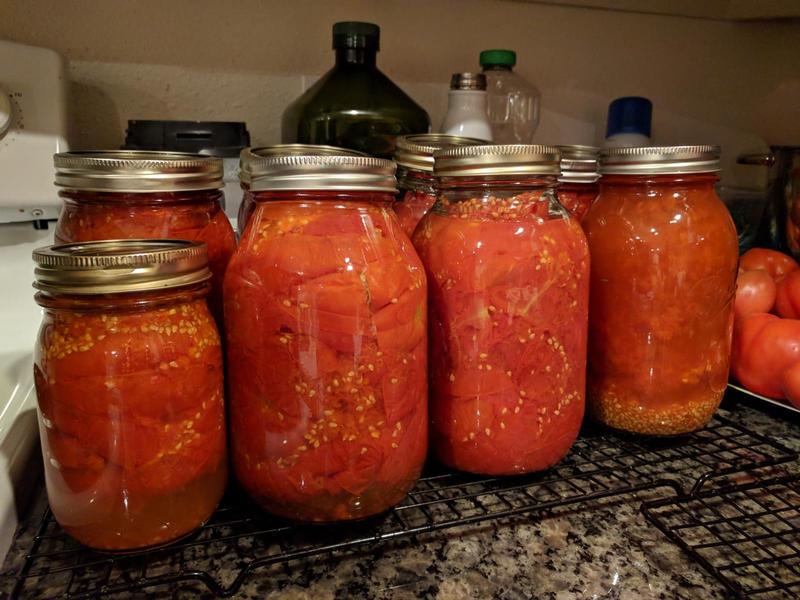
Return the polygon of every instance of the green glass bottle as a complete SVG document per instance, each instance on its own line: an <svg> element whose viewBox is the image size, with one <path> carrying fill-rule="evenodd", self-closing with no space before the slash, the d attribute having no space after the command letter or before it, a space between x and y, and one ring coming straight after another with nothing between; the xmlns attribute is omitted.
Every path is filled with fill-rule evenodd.
<svg viewBox="0 0 800 600"><path fill-rule="evenodd" d="M392 158L396 136L416 133L427 133L430 129L430 120L427 113L376 67L376 57L379 47L380 28L375 24L358 22L340 22L333 25L333 47L336 53L336 65L314 85L287 107L282 118L282 142L289 143L324 144L348 148L385 158Z"/></svg>

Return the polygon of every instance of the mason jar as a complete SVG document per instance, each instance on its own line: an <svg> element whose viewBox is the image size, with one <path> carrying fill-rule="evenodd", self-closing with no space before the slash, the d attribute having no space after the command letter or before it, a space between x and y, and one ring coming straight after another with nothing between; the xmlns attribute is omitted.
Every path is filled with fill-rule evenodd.
<svg viewBox="0 0 800 600"><path fill-rule="evenodd" d="M576 145L563 145L558 147L561 154L560 173L558 180L557 197L562 204L580 223L591 205L596 199L599 193L598 148Z"/></svg>
<svg viewBox="0 0 800 600"><path fill-rule="evenodd" d="M531 145L489 145L445 149L435 154L434 173L439 179L437 202L415 230L414 239L428 276L429 294L432 454L444 464L466 471L499 475L532 472L550 467L564 457L576 438L583 417L588 306L588 248L581 227L557 201L554 192L559 171L559 153L555 147Z"/></svg>
<svg viewBox="0 0 800 600"><path fill-rule="evenodd" d="M255 208L255 201L250 191L251 171L251 165L260 158L279 156L306 155L322 156L337 155L368 156L358 151L334 146L303 144L279 144L270 146L251 148L244 148L240 153L239 174L240 182L243 192L243 198L239 210L237 221L237 230L241 236Z"/></svg>
<svg viewBox="0 0 800 600"><path fill-rule="evenodd" d="M737 270L738 248L736 231L730 215L715 192L720 152L717 146L670 146L606 149L601 156L600 196L582 221L592 254L588 400L589 412L601 422L615 428L641 434L671 435L687 433L705 426L716 410L726 388L733 320L732 308Z"/></svg>
<svg viewBox="0 0 800 600"><path fill-rule="evenodd" d="M421 219L433 205L436 197L435 182L433 171L434 162L433 153L445 147L486 144L485 140L437 133L409 135L398 137L394 157L397 166L398 194L393 207L403 230L410 236Z"/></svg>
<svg viewBox="0 0 800 600"><path fill-rule="evenodd" d="M420 474L427 450L427 392L426 283L423 268L407 236L402 231L391 206L397 188L392 161L358 156L307 155L263 156L251 163L251 192L256 205L225 279L225 308L233 464L241 485L256 502L276 515L307 521L338 521L362 518L385 510L401 501Z"/></svg>
<svg viewBox="0 0 800 600"><path fill-rule="evenodd" d="M196 529L210 517L221 497L227 481L226 439L222 357L219 334L206 302L211 277L205 245L190 242L153 240L118 240L51 246L34 251L36 300L45 310L34 353L34 370L47 495L54 516L64 530L86 546L106 550L128 550L164 544Z"/></svg>
<svg viewBox="0 0 800 600"><path fill-rule="evenodd" d="M223 166L221 158L176 152L124 150L59 153L55 155L56 183L64 205L55 229L55 243L66 243L99 240L145 238L160 239L181 239L206 243L212 278L209 305L220 326L222 322L222 285L226 267L236 245L235 234L223 210Z"/></svg>

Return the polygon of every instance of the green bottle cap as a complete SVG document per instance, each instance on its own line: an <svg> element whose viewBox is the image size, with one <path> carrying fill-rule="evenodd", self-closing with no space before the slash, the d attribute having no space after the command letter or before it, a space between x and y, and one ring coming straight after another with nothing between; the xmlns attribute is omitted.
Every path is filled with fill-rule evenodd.
<svg viewBox="0 0 800 600"><path fill-rule="evenodd" d="M488 50L485 50L480 53L479 62L482 67L489 66L506 66L513 67L516 63L516 55L515 51L502 49L492 49Z"/></svg>
<svg viewBox="0 0 800 600"><path fill-rule="evenodd" d="M333 48L370 48L378 50L379 46L380 29L378 25L364 22L338 22L333 25Z"/></svg>

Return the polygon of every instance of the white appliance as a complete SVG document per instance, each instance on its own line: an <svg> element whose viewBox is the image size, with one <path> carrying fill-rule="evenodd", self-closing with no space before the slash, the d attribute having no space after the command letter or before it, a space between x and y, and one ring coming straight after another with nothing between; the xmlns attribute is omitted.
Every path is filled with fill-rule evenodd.
<svg viewBox="0 0 800 600"><path fill-rule="evenodd" d="M0 40L0 223L57 218L60 205L53 184L52 154L67 150L66 135L66 86L63 59L55 51Z"/></svg>
<svg viewBox="0 0 800 600"><path fill-rule="evenodd" d="M61 57L53 51L0 40L0 272L4 289L0 297L0 558L4 557L11 542L19 514L32 483L38 481L38 463L32 459L36 457L38 436L36 421L32 368L32 350L42 312L33 301L31 251L37 247L51 243L53 227L41 228L43 220L57 218L60 202L53 181L53 153L66 150L66 103L64 67Z"/></svg>

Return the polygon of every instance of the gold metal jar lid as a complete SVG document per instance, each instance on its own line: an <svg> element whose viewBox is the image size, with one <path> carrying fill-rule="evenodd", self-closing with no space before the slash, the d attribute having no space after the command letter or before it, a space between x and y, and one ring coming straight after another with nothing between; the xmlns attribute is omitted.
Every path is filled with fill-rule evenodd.
<svg viewBox="0 0 800 600"><path fill-rule="evenodd" d="M304 154L261 157L251 162L250 187L251 191L365 191L385 193L396 193L397 189L395 174L396 166L393 161L360 155L316 155Z"/></svg>
<svg viewBox="0 0 800 600"><path fill-rule="evenodd" d="M337 155L352 156L369 156L359 151L328 145L317 145L294 143L296 144L280 144L268 146L242 149L240 153L239 172L240 181L249 186L253 175L254 165L256 177L260 175L258 168L260 164L260 159L269 157L306 155L319 156L333 156Z"/></svg>
<svg viewBox="0 0 800 600"><path fill-rule="evenodd" d="M491 145L465 146L445 148L434 153L434 174L439 177L544 175L558 175L560 171L559 165L560 155L557 146L515 144L513 145Z"/></svg>
<svg viewBox="0 0 800 600"><path fill-rule="evenodd" d="M83 191L103 191L132 193L143 192L176 192L220 189L224 186L223 177L223 163L222 158L179 152L134 150L101 150L58 153L53 157L56 171L55 184L60 187Z"/></svg>
<svg viewBox="0 0 800 600"><path fill-rule="evenodd" d="M561 154L559 182L572 183L595 183L600 177L598 169L599 165L598 160L600 149L596 147L581 145L559 145L558 148Z"/></svg>
<svg viewBox="0 0 800 600"><path fill-rule="evenodd" d="M720 147L715 145L688 145L684 146L667 146L612 148L602 149L600 157L600 175L620 174L625 175L649 175L715 172L720 170Z"/></svg>
<svg viewBox="0 0 800 600"><path fill-rule="evenodd" d="M406 168L432 173L434 169L434 153L445 148L457 146L464 146L487 145L488 141L479 139L438 133L430 133L426 134L416 134L397 137L394 159L397 164Z"/></svg>
<svg viewBox="0 0 800 600"><path fill-rule="evenodd" d="M132 239L74 243L44 247L33 251L33 259L36 264L34 287L44 292L81 295L91 295L149 291L181 287L207 281L211 276L205 244L179 240L164 240Z"/></svg>

